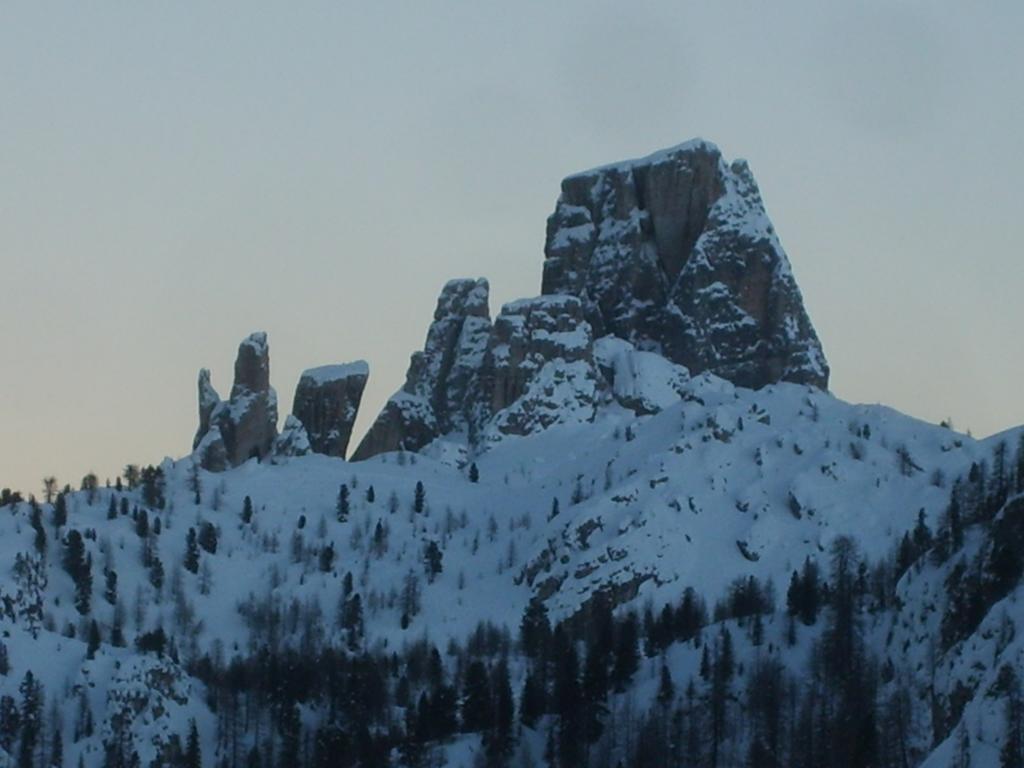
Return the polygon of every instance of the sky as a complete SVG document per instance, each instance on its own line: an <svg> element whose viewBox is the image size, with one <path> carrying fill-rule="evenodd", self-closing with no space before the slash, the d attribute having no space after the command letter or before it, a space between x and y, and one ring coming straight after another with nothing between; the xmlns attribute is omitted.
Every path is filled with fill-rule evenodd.
<svg viewBox="0 0 1024 768"><path fill-rule="evenodd" d="M209 366L215 386L226 396L238 342L252 330L267 330L283 422L303 368L366 358L372 372L357 427L358 437L403 380L410 352L421 347L439 290L449 277L488 277L493 315L509 299L539 294L545 225L564 175L701 136L717 143L727 158L749 159L832 368L832 391L848 401L886 404L928 421L947 419L981 437L1024 422L1024 268L1022 264L1024 5L1018 2L560 2L51 3L3 3L0 17L0 485L37 493L44 474L75 485L87 471L114 478L124 465L187 455L196 426L196 373Z"/></svg>

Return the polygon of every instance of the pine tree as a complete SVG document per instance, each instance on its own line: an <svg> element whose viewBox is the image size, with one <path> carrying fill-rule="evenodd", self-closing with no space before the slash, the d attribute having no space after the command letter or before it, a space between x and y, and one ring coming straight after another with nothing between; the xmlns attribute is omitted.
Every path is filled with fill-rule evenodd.
<svg viewBox="0 0 1024 768"><path fill-rule="evenodd" d="M147 538L149 533L149 517L146 509L141 509L136 518L136 534L141 539Z"/></svg>
<svg viewBox="0 0 1024 768"><path fill-rule="evenodd" d="M47 539L45 530L43 526L40 508L32 498L30 501L31 508L30 519L30 524L34 531L34 546L37 553L41 558L45 558L47 550Z"/></svg>
<svg viewBox="0 0 1024 768"><path fill-rule="evenodd" d="M469 467L468 478L471 483L477 483L479 480L479 471L477 466L474 461Z"/></svg>
<svg viewBox="0 0 1024 768"><path fill-rule="evenodd" d="M532 671L527 674L522 691L520 705L520 718L523 725L532 729L544 714L547 706L546 693L542 680L538 672Z"/></svg>
<svg viewBox="0 0 1024 768"><path fill-rule="evenodd" d="M108 507L107 518L109 520L113 520L117 518L118 514L118 510L117 501L114 495L111 495Z"/></svg>
<svg viewBox="0 0 1024 768"><path fill-rule="evenodd" d="M417 514L421 514L424 512L425 504L425 489L421 481L417 481L415 488L414 495L413 511Z"/></svg>
<svg viewBox="0 0 1024 768"><path fill-rule="evenodd" d="M183 563L184 567L189 571L194 574L198 573L199 567L199 551L196 533L194 528L189 528L186 537L186 550Z"/></svg>
<svg viewBox="0 0 1024 768"><path fill-rule="evenodd" d="M216 527L211 523L207 522L203 522L200 527L197 537L198 544L207 552L211 554L216 554L218 543L218 535Z"/></svg>
<svg viewBox="0 0 1024 768"><path fill-rule="evenodd" d="M0 746L6 753L13 753L14 744L20 729L21 720L19 708L13 697L4 694L0 699Z"/></svg>
<svg viewBox="0 0 1024 768"><path fill-rule="evenodd" d="M489 678L487 670L482 661L474 659L468 666L463 683L463 692L461 708L462 716L462 731L467 732L482 732L491 728L493 720L493 704Z"/></svg>
<svg viewBox="0 0 1024 768"><path fill-rule="evenodd" d="M551 627L547 613L547 609L543 601L533 598L529 603L524 613L520 626L520 642L524 655L532 659L540 658L546 653L551 634Z"/></svg>
<svg viewBox="0 0 1024 768"><path fill-rule="evenodd" d="M94 659L96 651L100 648L101 639L99 627L95 619L90 622L88 636L87 659Z"/></svg>
<svg viewBox="0 0 1024 768"><path fill-rule="evenodd" d="M443 570L442 563L443 555L435 540L430 540L425 547L424 560L428 580L431 584L435 579Z"/></svg>
<svg viewBox="0 0 1024 768"><path fill-rule="evenodd" d="M86 554L83 538L77 530L71 529L65 538L64 567L74 581L75 587L75 605L80 614L85 615L89 613L91 606L92 580L90 562Z"/></svg>
<svg viewBox="0 0 1024 768"><path fill-rule="evenodd" d="M559 502L557 498L553 498L550 512L548 516L548 520L551 520L558 516L559 512Z"/></svg>
<svg viewBox="0 0 1024 768"><path fill-rule="evenodd" d="M247 525L251 522L253 515L253 503L250 496L245 496L243 503L243 509L241 515L242 522Z"/></svg>
<svg viewBox="0 0 1024 768"><path fill-rule="evenodd" d="M616 641L615 654L611 680L616 692L623 692L637 670L639 665L638 635L637 620L635 614L630 613L624 618L619 627Z"/></svg>
<svg viewBox="0 0 1024 768"><path fill-rule="evenodd" d="M193 461L190 468L188 480L188 486L193 495L194 504L198 507L201 503L201 482L199 472L199 465Z"/></svg>
<svg viewBox="0 0 1024 768"><path fill-rule="evenodd" d="M347 521L350 513L349 489L347 484L340 485L336 507L337 521L342 522Z"/></svg>
<svg viewBox="0 0 1024 768"><path fill-rule="evenodd" d="M368 504L373 504L375 501L375 493L374 486L370 485L367 489L365 498Z"/></svg>
<svg viewBox="0 0 1024 768"><path fill-rule="evenodd" d="M68 516L67 503L65 493L58 493L56 497L53 509L53 522L54 528L58 530L66 525Z"/></svg>
<svg viewBox="0 0 1024 768"><path fill-rule="evenodd" d="M1000 768L1024 768L1024 704L1022 700L1019 680L1013 667L1006 665L1000 671L999 677L1006 691L1005 722L1002 746L1000 752Z"/></svg>
<svg viewBox="0 0 1024 768"><path fill-rule="evenodd" d="M506 659L502 658L492 671L491 686L493 714L491 735L486 739L485 748L491 765L502 765L512 751L514 739L513 731L514 725L514 701L510 681L509 667Z"/></svg>
<svg viewBox="0 0 1024 768"><path fill-rule="evenodd" d="M659 687L657 697L658 703L664 708L668 708L674 700L675 694L675 686L667 665L662 662Z"/></svg>
<svg viewBox="0 0 1024 768"><path fill-rule="evenodd" d="M184 757L184 764L185 768L202 768L201 751L196 721L191 719L189 725L189 730Z"/></svg>
<svg viewBox="0 0 1024 768"><path fill-rule="evenodd" d="M153 557L149 571L149 576L150 582L154 588L159 593L162 588L164 581L164 569L161 561L159 557Z"/></svg>
<svg viewBox="0 0 1024 768"><path fill-rule="evenodd" d="M117 583L118 579L116 571L112 569L106 571L105 576L105 584L104 599L111 605L116 605L117 599Z"/></svg>
<svg viewBox="0 0 1024 768"><path fill-rule="evenodd" d="M583 709L582 693L579 680L579 664L577 652L572 642L566 639L556 643L556 668L554 698L555 713L558 725L557 734L557 751L560 768L582 768L584 763L583 734L581 716Z"/></svg>
<svg viewBox="0 0 1024 768"><path fill-rule="evenodd" d="M41 685L31 671L27 671L19 688L21 695L20 722L21 736L19 744L18 761L19 768L33 768L35 763L34 758L40 734L43 694Z"/></svg>

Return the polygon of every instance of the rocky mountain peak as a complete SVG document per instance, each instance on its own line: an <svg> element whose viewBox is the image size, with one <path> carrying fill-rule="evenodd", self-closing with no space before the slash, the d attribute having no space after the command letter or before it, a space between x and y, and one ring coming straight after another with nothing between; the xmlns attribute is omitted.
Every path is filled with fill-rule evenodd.
<svg viewBox="0 0 1024 768"><path fill-rule="evenodd" d="M757 185L745 161L727 164L714 144L698 139L640 158L597 168L566 177L554 212L548 220L542 293L579 295L596 336L611 334L630 342L640 349L656 351L694 373L709 371L742 386L757 388L781 380L827 388L829 370L816 334L806 313L786 255L766 213Z"/></svg>
<svg viewBox="0 0 1024 768"><path fill-rule="evenodd" d="M474 386L491 330L488 305L489 287L486 279L456 279L448 282L441 291L423 349L412 354L404 387L388 401L353 455L353 459L361 460L383 452L398 450L419 450L441 435L456 431L468 431L474 421L474 409L478 399Z"/></svg>
<svg viewBox="0 0 1024 768"><path fill-rule="evenodd" d="M205 369L200 371L198 383L200 424L194 443L194 451L200 464L208 470L219 471L240 464L253 457L261 459L270 452L277 434L277 396L269 381L269 346L264 332L250 334L239 346L234 368L235 375L230 400L222 402L210 382L210 372Z"/></svg>

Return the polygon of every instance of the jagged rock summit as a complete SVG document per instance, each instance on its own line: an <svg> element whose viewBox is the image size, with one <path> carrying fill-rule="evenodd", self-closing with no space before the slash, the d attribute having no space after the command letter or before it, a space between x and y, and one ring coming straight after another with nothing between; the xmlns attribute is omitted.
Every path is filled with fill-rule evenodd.
<svg viewBox="0 0 1024 768"><path fill-rule="evenodd" d="M353 455L353 460L361 460L383 452L398 450L419 451L437 437L455 431L467 431L477 418L473 412L477 400L473 388L491 330L488 305L489 287L485 279L459 279L449 281L442 289L423 349L412 354L404 387L390 398Z"/></svg>
<svg viewBox="0 0 1024 768"><path fill-rule="evenodd" d="M292 411L293 416L304 426L308 436L309 446L313 452L341 458L345 457L360 403L369 374L369 367L365 361L360 360L353 363L321 366L304 371L296 388Z"/></svg>
<svg viewBox="0 0 1024 768"><path fill-rule="evenodd" d="M359 460L393 450L419 451L444 435L475 450L503 436L532 434L557 423L591 420L601 404L614 404L642 413L655 412L680 396L690 375L708 372L740 386L756 389L782 380L827 389L829 369L785 254L764 209L758 188L745 162L726 163L715 145L697 139L640 159L609 165L567 177L548 225L541 296L507 304L491 324L488 312L488 286L485 280L451 280L442 290L423 350L413 354L404 387L389 400L352 458Z"/></svg>
<svg viewBox="0 0 1024 768"><path fill-rule="evenodd" d="M277 434L277 396L269 381L269 347L265 333L258 332L250 335L240 344L234 368L234 382L229 400L222 401L210 381L210 372L206 368L200 371L198 381L199 411L199 427L193 443L194 452L203 468L216 472L238 465L253 457L262 459L270 452Z"/></svg>
<svg viewBox="0 0 1024 768"><path fill-rule="evenodd" d="M707 370L740 386L758 388L777 381L789 381L827 388L829 371L820 343L804 307L786 255L766 213L758 187L745 160L727 164L716 145L697 139L638 159L604 166L564 178L555 211L548 219L542 293L578 295L597 337L611 334L634 344L637 348L656 351L696 374Z"/></svg>

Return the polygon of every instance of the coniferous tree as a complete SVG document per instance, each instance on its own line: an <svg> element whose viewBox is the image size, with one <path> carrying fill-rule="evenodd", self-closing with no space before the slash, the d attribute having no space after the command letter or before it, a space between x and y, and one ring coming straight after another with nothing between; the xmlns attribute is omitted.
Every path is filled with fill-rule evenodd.
<svg viewBox="0 0 1024 768"><path fill-rule="evenodd" d="M251 522L253 515L253 503L250 496L247 495L244 499L243 504L243 509L241 515L242 522L247 525Z"/></svg>
<svg viewBox="0 0 1024 768"><path fill-rule="evenodd" d="M555 642L555 660L556 666L554 696L554 704L557 721L557 754L559 768L581 768L584 764L583 730L581 719L583 708L582 692L579 679L579 662L577 652L572 642L565 637L561 642Z"/></svg>
<svg viewBox="0 0 1024 768"><path fill-rule="evenodd" d="M20 736L18 756L18 768L33 768L35 762L34 758L40 735L43 698L42 687L31 671L27 671L20 685L19 690L21 694L20 720Z"/></svg>
<svg viewBox="0 0 1024 768"><path fill-rule="evenodd" d="M184 567L193 574L197 574L199 569L199 549L195 529L190 527L186 536L186 550L183 562Z"/></svg>
<svg viewBox="0 0 1024 768"><path fill-rule="evenodd" d="M4 694L0 699L0 748L11 754L20 729L21 722L20 711L14 698Z"/></svg>
<svg viewBox="0 0 1024 768"><path fill-rule="evenodd" d="M462 716L462 731L467 732L482 732L491 728L493 721L493 704L488 672L483 662L479 660L473 660L468 666L463 683L463 691L461 708Z"/></svg>
<svg viewBox="0 0 1024 768"><path fill-rule="evenodd" d="M529 603L524 613L520 626L520 641L524 655L531 659L535 659L544 655L551 637L551 627L544 602L534 597Z"/></svg>
<svg viewBox="0 0 1024 768"><path fill-rule="evenodd" d="M443 555L436 541L430 540L425 547L424 556L424 563L428 580L431 584L437 576L442 572L443 568L442 563Z"/></svg>
<svg viewBox="0 0 1024 768"><path fill-rule="evenodd" d="M340 485L336 507L336 514L338 522L344 522L348 519L350 512L349 489L347 484Z"/></svg>
<svg viewBox="0 0 1024 768"><path fill-rule="evenodd" d="M90 561L86 554L83 538L77 530L72 529L68 534L65 541L64 564L65 569L73 579L75 586L75 605L80 614L85 615L89 613L91 606L92 580Z"/></svg>
<svg viewBox="0 0 1024 768"><path fill-rule="evenodd" d="M46 533L42 521L41 510L34 499L30 499L31 510L30 515L30 524L34 531L34 547L39 556L45 558L47 550L47 542Z"/></svg>
<svg viewBox="0 0 1024 768"><path fill-rule="evenodd" d="M514 703L507 660L503 657L492 671L491 682L492 704L493 708L492 731L485 743L486 752L491 765L503 765L512 751L514 739Z"/></svg>
<svg viewBox="0 0 1024 768"><path fill-rule="evenodd" d="M639 665L638 634L637 620L635 614L629 613L624 618L618 628L611 680L616 692L623 692L637 670Z"/></svg>
<svg viewBox="0 0 1024 768"><path fill-rule="evenodd" d="M149 534L149 519L147 509L141 509L135 519L136 526L135 526L137 536L141 539L147 538Z"/></svg>
<svg viewBox="0 0 1024 768"><path fill-rule="evenodd" d="M534 670L527 673L522 690L520 702L520 720L525 727L533 728L545 713L547 706L547 697L542 678L539 672Z"/></svg>
<svg viewBox="0 0 1024 768"><path fill-rule="evenodd" d="M1022 768L1024 764L1024 706L1022 700L1019 680L1015 671L1011 666L1007 665L1000 670L999 680L1006 693L1003 741L1000 753L1000 768Z"/></svg>
<svg viewBox="0 0 1024 768"><path fill-rule="evenodd" d="M413 511L417 514L423 514L425 507L425 489L421 481L417 481L414 492L414 496Z"/></svg>
<svg viewBox="0 0 1024 768"><path fill-rule="evenodd" d="M479 471L477 466L474 461L469 467L468 478L471 483L477 483L479 480Z"/></svg>
<svg viewBox="0 0 1024 768"><path fill-rule="evenodd" d="M216 527L211 522L203 522L200 527L197 537L197 541L200 547L210 554L216 554L218 543L218 535Z"/></svg>
<svg viewBox="0 0 1024 768"><path fill-rule="evenodd" d="M196 722L193 718L189 724L189 730L184 757L184 764L185 768L202 768L201 750Z"/></svg>
<svg viewBox="0 0 1024 768"><path fill-rule="evenodd" d="M87 653L87 659L94 659L96 651L100 648L101 639L99 627L95 619L90 622L89 627Z"/></svg>
<svg viewBox="0 0 1024 768"><path fill-rule="evenodd" d="M54 528L58 530L67 524L68 513L66 497L64 493L58 493L56 496L53 509L53 522Z"/></svg>

